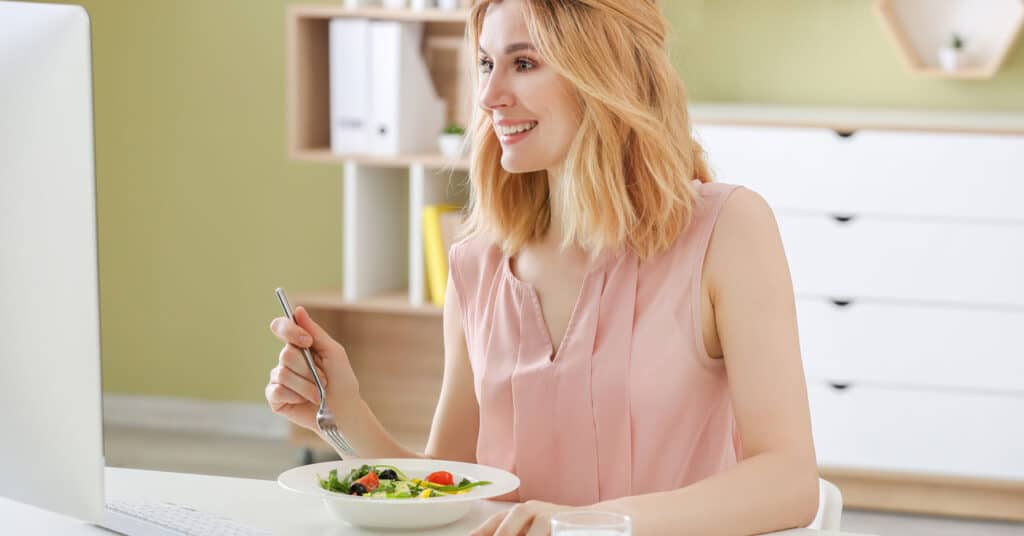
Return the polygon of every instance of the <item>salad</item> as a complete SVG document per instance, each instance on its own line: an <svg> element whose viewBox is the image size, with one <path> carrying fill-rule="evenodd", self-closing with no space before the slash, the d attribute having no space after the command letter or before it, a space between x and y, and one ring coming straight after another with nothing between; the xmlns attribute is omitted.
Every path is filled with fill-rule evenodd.
<svg viewBox="0 0 1024 536"><path fill-rule="evenodd" d="M438 497L465 494L473 487L492 484L486 481L472 482L465 478L455 485L453 474L446 471L437 471L427 475L424 479L410 478L396 467L389 465L364 465L358 468L352 469L344 479L339 479L337 469L330 470L327 480L317 475L320 486L326 490L351 495L392 499Z"/></svg>

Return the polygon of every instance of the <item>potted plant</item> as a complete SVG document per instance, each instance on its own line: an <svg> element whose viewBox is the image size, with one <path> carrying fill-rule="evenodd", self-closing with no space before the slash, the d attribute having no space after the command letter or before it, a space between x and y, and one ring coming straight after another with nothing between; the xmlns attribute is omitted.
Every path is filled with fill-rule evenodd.
<svg viewBox="0 0 1024 536"><path fill-rule="evenodd" d="M957 34L955 33L951 36L949 44L943 47L939 51L939 56L940 66L946 71L950 72L955 71L963 66L964 44L964 40Z"/></svg>
<svg viewBox="0 0 1024 536"><path fill-rule="evenodd" d="M443 155L455 157L462 156L464 151L465 129L454 123L450 123L443 129L439 139L439 145Z"/></svg>

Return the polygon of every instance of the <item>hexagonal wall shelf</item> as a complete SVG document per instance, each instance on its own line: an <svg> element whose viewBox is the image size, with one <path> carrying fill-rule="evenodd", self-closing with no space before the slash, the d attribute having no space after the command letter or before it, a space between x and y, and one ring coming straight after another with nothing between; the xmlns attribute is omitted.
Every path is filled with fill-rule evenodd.
<svg viewBox="0 0 1024 536"><path fill-rule="evenodd" d="M909 70L918 74L945 78L986 79L994 76L1013 47L1024 25L1024 0L876 0L873 9L899 50L901 57ZM962 45L958 53L944 48L950 48L957 35Z"/></svg>

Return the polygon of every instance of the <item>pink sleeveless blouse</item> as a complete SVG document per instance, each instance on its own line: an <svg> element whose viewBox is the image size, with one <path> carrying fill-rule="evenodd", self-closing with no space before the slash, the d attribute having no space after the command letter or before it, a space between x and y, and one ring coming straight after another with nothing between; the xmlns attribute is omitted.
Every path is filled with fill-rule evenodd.
<svg viewBox="0 0 1024 536"><path fill-rule="evenodd" d="M508 260L499 247L480 238L467 238L453 245L449 252L450 273L460 307L480 414L476 461L515 473L522 480L519 490L500 499L522 501L533 499L577 507L615 498L680 488L734 465L742 455L723 361L708 357L701 330L701 272L712 229L726 198L738 185L694 181L695 199L692 220L669 250L643 263L632 253L605 253L586 276L558 350L553 347L535 290L512 273Z"/></svg>

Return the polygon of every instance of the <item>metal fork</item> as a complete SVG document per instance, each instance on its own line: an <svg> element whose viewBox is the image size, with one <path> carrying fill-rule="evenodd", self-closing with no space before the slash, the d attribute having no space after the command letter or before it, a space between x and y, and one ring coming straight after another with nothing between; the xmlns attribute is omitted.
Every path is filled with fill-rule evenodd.
<svg viewBox="0 0 1024 536"><path fill-rule="evenodd" d="M316 369L312 355L308 348L302 348L303 354L311 372L320 396L320 404L316 416L317 425L322 434L343 459L347 457L358 457L357 453L350 445L338 429L333 415L327 404L326 394ZM277 288L275 292L287 317L294 322L293 313L285 292L283 288Z"/></svg>

